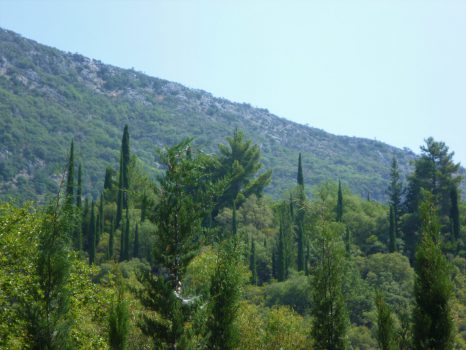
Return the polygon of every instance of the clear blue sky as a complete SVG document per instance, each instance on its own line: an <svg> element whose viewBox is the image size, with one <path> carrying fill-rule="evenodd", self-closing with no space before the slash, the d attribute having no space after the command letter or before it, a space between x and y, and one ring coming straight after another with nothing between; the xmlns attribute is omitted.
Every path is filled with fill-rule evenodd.
<svg viewBox="0 0 466 350"><path fill-rule="evenodd" d="M374 138L399 147L408 147L417 152L424 139L429 136L445 141L456 154L456 160L466 165L466 1L430 0L307 1L175 0L156 1L132 0L76 0L50 1L0 0L0 26L59 49L83 54L117 66L136 69L152 75L211 92L215 95L265 108L280 116L338 134Z"/></svg>

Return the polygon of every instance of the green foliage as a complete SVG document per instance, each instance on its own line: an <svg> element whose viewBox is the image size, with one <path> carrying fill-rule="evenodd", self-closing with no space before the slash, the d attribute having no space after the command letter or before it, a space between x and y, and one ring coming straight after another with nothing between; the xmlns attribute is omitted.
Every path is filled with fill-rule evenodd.
<svg viewBox="0 0 466 350"><path fill-rule="evenodd" d="M395 327L390 308L384 301L383 296L379 293L377 293L375 303L377 310L377 339L380 350L396 350L395 335Z"/></svg>
<svg viewBox="0 0 466 350"><path fill-rule="evenodd" d="M128 305L125 299L124 300L123 288L121 285L121 279L118 286L117 299L112 305L110 310L109 323L109 345L112 350L123 350L127 349L128 338L129 330L129 316Z"/></svg>
<svg viewBox="0 0 466 350"><path fill-rule="evenodd" d="M423 192L424 199L420 205L420 209L422 228L422 235L420 243L416 251L416 278L414 291L415 305L413 316L414 324L414 334L413 343L415 349L453 349L454 327L451 312L451 301L453 286L450 277L450 267L440 248L439 237L440 226L437 215L437 210L433 202L433 196L427 192Z"/></svg>

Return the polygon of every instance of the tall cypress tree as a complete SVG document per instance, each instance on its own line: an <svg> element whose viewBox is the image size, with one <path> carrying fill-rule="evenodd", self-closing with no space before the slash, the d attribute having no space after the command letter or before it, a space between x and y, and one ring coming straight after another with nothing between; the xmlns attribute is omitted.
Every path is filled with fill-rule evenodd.
<svg viewBox="0 0 466 350"><path fill-rule="evenodd" d="M255 285L258 283L257 272L257 266L256 255L255 242L254 238L252 238L250 255L249 260L249 264L250 270L252 274L251 278L251 282L254 286Z"/></svg>
<svg viewBox="0 0 466 350"><path fill-rule="evenodd" d="M376 295L375 303L377 312L377 339L380 350L396 350L396 340L394 320L389 306L385 302L380 292L379 291Z"/></svg>
<svg viewBox="0 0 466 350"><path fill-rule="evenodd" d="M83 250L87 251L89 246L89 240L88 242L89 232L90 208L89 207L89 199L86 197L84 201L84 206L82 211L81 220L81 240L83 241L82 248Z"/></svg>
<svg viewBox="0 0 466 350"><path fill-rule="evenodd" d="M113 169L109 167L107 167L105 172L104 185L104 190L112 190L113 186Z"/></svg>
<svg viewBox="0 0 466 350"><path fill-rule="evenodd" d="M343 213L343 198L341 185L341 181L339 179L338 190L338 194L336 210L336 220L337 222L341 222L342 221Z"/></svg>
<svg viewBox="0 0 466 350"><path fill-rule="evenodd" d="M298 185L300 186L304 186L304 181L302 165L302 160L301 153L299 153L298 164L297 182Z"/></svg>
<svg viewBox="0 0 466 350"><path fill-rule="evenodd" d="M234 201L233 200L233 205L232 222L232 233L233 237L236 237L237 235L237 220L236 205Z"/></svg>
<svg viewBox="0 0 466 350"><path fill-rule="evenodd" d="M281 217L280 221L280 225L278 242L277 255L277 276L278 281L284 281L287 277L287 253L286 248L285 235L283 225L283 221Z"/></svg>
<svg viewBox="0 0 466 350"><path fill-rule="evenodd" d="M98 244L102 235L104 231L104 214L103 210L104 206L104 202L103 193L101 193L99 203L98 213L97 228L96 240L96 244Z"/></svg>
<svg viewBox="0 0 466 350"><path fill-rule="evenodd" d="M147 204L147 195L144 193L142 200L141 207L141 216L140 220L142 224L146 218Z"/></svg>
<svg viewBox="0 0 466 350"><path fill-rule="evenodd" d="M135 258L139 258L139 239L138 224L136 224L135 231L134 239L133 250L133 257Z"/></svg>
<svg viewBox="0 0 466 350"><path fill-rule="evenodd" d="M76 204L77 208L81 209L82 205L82 167L81 163L79 163L78 168L77 188L76 200Z"/></svg>
<svg viewBox="0 0 466 350"><path fill-rule="evenodd" d="M117 281L118 286L117 289L117 299L112 303L110 311L109 322L109 344L111 350L126 350L129 336L129 316L128 304L124 297L124 292L122 284L122 278L120 277Z"/></svg>
<svg viewBox="0 0 466 350"><path fill-rule="evenodd" d="M390 205L389 216L389 250L390 252L394 252L397 250L396 245L396 227L395 214L395 210L393 205Z"/></svg>
<svg viewBox="0 0 466 350"><path fill-rule="evenodd" d="M110 231L109 239L108 254L108 258L111 259L113 258L114 251L114 247L115 221L114 217L112 217Z"/></svg>
<svg viewBox="0 0 466 350"><path fill-rule="evenodd" d="M450 279L450 270L449 265L441 250L439 237L440 227L437 211L432 194L426 191L422 191L423 200L420 205L421 225L422 233L421 240L416 251L416 260L415 267L416 275L414 291L415 303L413 314L414 327L413 334L413 341L414 349L452 349L454 341L454 326L451 313L451 301L453 290L453 285Z"/></svg>
<svg viewBox="0 0 466 350"><path fill-rule="evenodd" d="M126 218L125 222L124 239L124 249L123 260L129 260L130 239L130 228L129 211L127 207L126 210Z"/></svg>
<svg viewBox="0 0 466 350"><path fill-rule="evenodd" d="M130 149L129 142L129 136L128 125L125 125L122 138L120 158L120 168L118 188L117 207L117 212L116 223L117 227L118 227L122 218L122 214L123 210L128 208L128 200L129 178Z"/></svg>
<svg viewBox="0 0 466 350"><path fill-rule="evenodd" d="M451 203L450 212L451 232L453 237L452 238L456 240L457 242L460 236L460 221L459 217L458 200L458 193L456 185L451 187L450 194Z"/></svg>
<svg viewBox="0 0 466 350"><path fill-rule="evenodd" d="M314 349L321 350L328 350L347 349L347 345L346 334L348 326L348 319L345 302L343 295L344 253L343 243L337 232L338 227L332 227L323 222L319 228L321 232L316 243L319 254L318 260L312 281L314 287L312 297L313 301L312 314L314 318L313 321L312 334L314 341Z"/></svg>
<svg viewBox="0 0 466 350"><path fill-rule="evenodd" d="M71 206L74 202L74 141L72 140L71 142L69 158L68 165L67 177L66 188L66 202Z"/></svg>
<svg viewBox="0 0 466 350"><path fill-rule="evenodd" d="M216 269L211 279L211 289L210 287L211 301L209 306L210 314L207 321L208 337L208 341L207 348L214 350L230 350L237 349L240 335L235 322L238 312L238 306L240 299L240 287L241 280L239 271L236 266L240 263L240 255L237 248L236 241L236 236L231 239L227 240L219 250Z"/></svg>
<svg viewBox="0 0 466 350"><path fill-rule="evenodd" d="M388 190L389 200L389 204L391 205L393 212L393 229L395 238L399 237L400 233L400 227L401 205L401 197L403 189L400 175L399 170L397 159L393 156L390 174L390 182Z"/></svg>
<svg viewBox="0 0 466 350"><path fill-rule="evenodd" d="M346 256L349 257L351 256L351 242L352 244L351 232L349 226L346 226L345 235L345 239L344 244L345 242L345 248Z"/></svg>
<svg viewBox="0 0 466 350"><path fill-rule="evenodd" d="M89 235L88 238L89 252L88 250L89 258L89 264L91 265L95 262L96 248L96 227L95 212L94 205L95 205L94 201L92 201L90 213L89 227L88 232Z"/></svg>

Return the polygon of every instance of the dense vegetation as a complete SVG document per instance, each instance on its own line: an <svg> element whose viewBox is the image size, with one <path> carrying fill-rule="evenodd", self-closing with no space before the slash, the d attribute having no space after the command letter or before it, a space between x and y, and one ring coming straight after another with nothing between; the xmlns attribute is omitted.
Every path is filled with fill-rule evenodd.
<svg viewBox="0 0 466 350"><path fill-rule="evenodd" d="M392 155L396 155L401 175L405 176L411 171L410 164L415 155L407 150L401 150L373 140L331 135L321 130L297 124L277 117L265 110L216 98L204 91L189 89L178 84L147 76L132 70L121 69L75 54L65 53L23 38L12 32L0 29L0 199L11 195L25 199L39 199L44 203L46 194L56 193L70 139L75 138L77 155L84 168L83 192L98 195L102 188L102 171L109 165L115 167L118 162L118 141L122 125L129 124L132 129L132 149L153 179L162 172L161 162L155 150L165 145L173 146L186 137L193 137L195 145L207 152L215 152L218 144L223 142L236 128L240 129L260 147L264 165L274 173L271 184L265 191L276 199L294 184L295 163L299 153L303 153L303 165L307 170L306 185L314 185L341 178L343 184L360 196L386 201L385 189L389 180Z"/></svg>
<svg viewBox="0 0 466 350"><path fill-rule="evenodd" d="M429 349L466 349L466 270L465 203L460 201L458 168L445 144L429 138L407 181L401 179L396 158L392 160L390 181L386 189L390 203L383 204L352 194L343 178L306 188L307 169L304 154L297 157L292 186L276 200L265 194L272 174L262 165L260 148L237 129L214 154L205 153L188 139L159 151L161 173L155 182L132 151L131 129L126 126L121 140L119 168L102 169L102 191L95 199L83 194L86 170L79 160L79 141L71 141L59 194L45 206L13 203L0 203L0 348L9 349Z"/></svg>

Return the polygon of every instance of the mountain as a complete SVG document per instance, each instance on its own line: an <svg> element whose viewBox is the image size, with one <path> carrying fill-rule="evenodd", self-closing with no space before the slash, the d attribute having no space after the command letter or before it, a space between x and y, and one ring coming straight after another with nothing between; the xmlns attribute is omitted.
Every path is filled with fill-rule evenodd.
<svg viewBox="0 0 466 350"><path fill-rule="evenodd" d="M369 191L371 198L384 201L392 156L396 156L403 174L407 174L415 154L407 149L399 149L374 140L333 135L322 130L298 124L271 114L268 110L215 97L205 91L187 88L179 84L145 75L137 71L118 68L78 54L66 53L25 38L11 31L0 29L0 197L18 196L22 199L39 199L45 194L56 190L65 166L70 140L74 138L78 159L83 163L86 191L96 193L103 185L105 167L110 165L116 168L123 125L130 125L131 149L153 175L158 172L157 149L164 145L170 145L192 136L199 147L207 152L216 152L218 145L237 128L242 130L261 147L265 168L273 170L273 179L268 191L277 198L296 182L298 153L302 152L306 184L312 186L328 179L335 180L339 178L356 193L365 196Z"/></svg>

